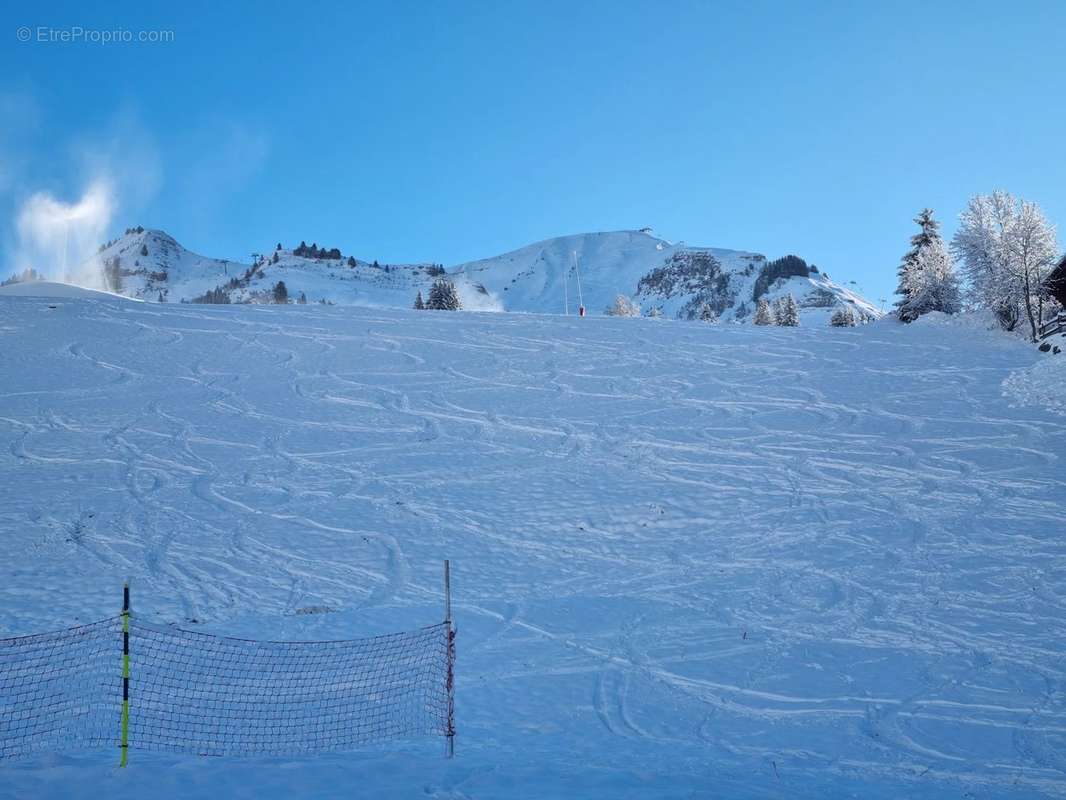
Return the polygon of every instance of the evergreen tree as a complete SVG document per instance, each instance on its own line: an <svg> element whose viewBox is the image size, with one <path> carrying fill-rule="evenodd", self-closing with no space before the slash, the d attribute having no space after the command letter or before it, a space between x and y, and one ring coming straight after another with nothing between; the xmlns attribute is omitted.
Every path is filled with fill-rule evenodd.
<svg viewBox="0 0 1066 800"><path fill-rule="evenodd" d="M776 320L769 303L765 297L758 299L755 314L753 320L753 324L763 326L772 325L776 324Z"/></svg>
<svg viewBox="0 0 1066 800"><path fill-rule="evenodd" d="M955 313L960 310L960 299L958 285L952 262L945 248L939 232L939 222L934 219L932 209L925 208L914 220L921 230L911 238L911 247L902 259L898 272L899 281L896 293L900 298L896 303L899 319L904 322L911 322L919 316L930 311L941 311L945 313Z"/></svg>
<svg viewBox="0 0 1066 800"><path fill-rule="evenodd" d="M700 306L699 313L699 319L704 322L712 324L716 324L718 321L718 315L710 303L705 302Z"/></svg>
<svg viewBox="0 0 1066 800"><path fill-rule="evenodd" d="M623 294L618 294L615 299L612 305L608 307L604 310L604 314L608 316L629 317L636 317L640 316L640 308L627 296Z"/></svg>
<svg viewBox="0 0 1066 800"><path fill-rule="evenodd" d="M273 255L272 260L272 264L277 264L279 260L279 257L277 252L276 251Z"/></svg>
<svg viewBox="0 0 1066 800"><path fill-rule="evenodd" d="M906 321L911 321L921 315L934 310L949 314L958 313L961 309L961 300L958 282L952 261L938 236L930 245L922 250L911 270L912 283L910 287L910 295L900 310L900 318Z"/></svg>
<svg viewBox="0 0 1066 800"><path fill-rule="evenodd" d="M421 291L419 290L416 297L413 308L416 310L423 310L426 308Z"/></svg>
<svg viewBox="0 0 1066 800"><path fill-rule="evenodd" d="M800 325L798 307L795 300L790 293L779 301L777 311L776 320L778 325L789 327L796 327Z"/></svg>
<svg viewBox="0 0 1066 800"><path fill-rule="evenodd" d="M307 300L306 295L302 290L298 298L297 303L302 305L307 304Z"/></svg>
<svg viewBox="0 0 1066 800"><path fill-rule="evenodd" d="M273 302L277 304L288 304L288 291L283 281L278 281L273 288Z"/></svg>
<svg viewBox="0 0 1066 800"><path fill-rule="evenodd" d="M280 242L278 242L276 247L276 251L280 251L282 250L282 246Z"/></svg>
<svg viewBox="0 0 1066 800"><path fill-rule="evenodd" d="M842 305L834 311L830 319L830 326L837 327L854 327L857 323L856 317L852 309L849 305Z"/></svg>
<svg viewBox="0 0 1066 800"><path fill-rule="evenodd" d="M911 237L911 247L903 257L897 272L898 282L896 293L900 298L895 304L902 322L910 322L918 316L909 306L911 295L916 291L918 283L918 260L923 250L931 246L934 241L940 239L939 224L933 217L933 210L925 207L913 221L919 225L920 231Z"/></svg>
<svg viewBox="0 0 1066 800"><path fill-rule="evenodd" d="M357 264L356 260L350 255L347 261L347 266L350 268L356 268Z"/></svg>
<svg viewBox="0 0 1066 800"><path fill-rule="evenodd" d="M148 250L146 244L142 244L142 246L140 250L140 255L145 257L149 255Z"/></svg>
<svg viewBox="0 0 1066 800"><path fill-rule="evenodd" d="M453 283L445 278L435 280L431 288L428 299L425 303L425 308L432 310L460 310L461 304L458 294Z"/></svg>

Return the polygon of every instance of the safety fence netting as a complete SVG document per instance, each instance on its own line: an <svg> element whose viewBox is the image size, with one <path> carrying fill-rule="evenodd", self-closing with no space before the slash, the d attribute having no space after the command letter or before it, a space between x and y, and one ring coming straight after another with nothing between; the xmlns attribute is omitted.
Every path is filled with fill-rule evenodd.
<svg viewBox="0 0 1066 800"><path fill-rule="evenodd" d="M0 759L37 752L112 747L209 755L294 755L350 749L380 741L426 735L452 736L454 632L450 622L402 633L345 641L281 642L237 639L149 624L132 617L120 616L64 631L0 640ZM128 647L128 669L123 654Z"/></svg>

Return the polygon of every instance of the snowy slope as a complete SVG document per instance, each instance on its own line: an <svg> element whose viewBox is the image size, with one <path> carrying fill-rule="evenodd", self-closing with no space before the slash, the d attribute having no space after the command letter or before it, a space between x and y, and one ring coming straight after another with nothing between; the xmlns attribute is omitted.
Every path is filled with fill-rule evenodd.
<svg viewBox="0 0 1066 800"><path fill-rule="evenodd" d="M453 272L483 285L503 300L507 309L561 314L568 298L571 313L576 313L579 279L582 298L590 314L601 314L620 293L633 297L646 313L655 308L668 317L691 318L699 313L699 302L708 302L724 321L746 321L754 311L754 285L767 260L758 253L712 248L694 248L660 239L647 230L573 235L546 240L497 257L458 266ZM805 277L795 277L773 283L767 296L773 298L791 292L800 304L804 321L826 325L832 308L849 303L863 320L874 320L881 315L873 305L818 273Z"/></svg>
<svg viewBox="0 0 1066 800"><path fill-rule="evenodd" d="M0 798L463 797L1066 798L1066 547L1062 519L1066 430L1060 417L1036 407L1014 408L1000 392L1004 377L1035 364L1042 354L1007 337L934 325L788 329L534 315L475 315L315 306L200 306L89 299L65 301L4 296L0 312L0 637L62 627L115 613L123 578L132 578L135 613L150 621L233 635L277 639L341 638L412 628L441 618L440 560L452 558L458 631L456 760L445 761L436 740L303 760L161 757L134 751L129 770L116 771L116 753L44 756L0 766Z"/></svg>
<svg viewBox="0 0 1066 800"><path fill-rule="evenodd" d="M765 257L756 253L673 244L645 230L572 235L547 240L489 259L457 265L447 270L459 291L465 309L549 313L576 313L580 298L590 315L600 315L618 294L632 295L646 313L654 309L670 317L692 318L706 302L726 321L747 321L754 310L757 280L768 266ZM118 265L122 293L147 300L192 301L211 290L221 289L232 302L270 302L274 284L283 281L293 302L303 294L307 301L378 307L410 308L419 290L426 296L438 270L431 264L379 264L354 258L324 259L297 256L292 249L268 250L259 266L207 258L186 250L161 230L136 230L107 245L94 260L104 287L120 289L104 276L103 264ZM774 280L765 295L772 298L791 292L798 299L805 324L826 325L832 309L842 304L850 305L862 320L873 320L881 315L869 302L817 272Z"/></svg>
<svg viewBox="0 0 1066 800"><path fill-rule="evenodd" d="M105 247L92 259L103 286L140 299L194 302L209 291L222 289L233 303L272 303L274 285L279 281L285 282L294 303L303 292L309 302L409 308L418 290L427 293L433 279L433 265L379 265L359 261L351 268L346 259L322 259L297 256L290 250L269 250L259 265L204 257L185 249L174 239L162 231L147 229L128 233ZM495 311L494 305L486 299L479 303L480 292L472 289L462 292L468 307ZM119 272L118 286L108 275L106 266L117 264Z"/></svg>
<svg viewBox="0 0 1066 800"><path fill-rule="evenodd" d="M0 297L27 297L65 299L98 299L119 298L123 296L70 284L36 280L0 286Z"/></svg>

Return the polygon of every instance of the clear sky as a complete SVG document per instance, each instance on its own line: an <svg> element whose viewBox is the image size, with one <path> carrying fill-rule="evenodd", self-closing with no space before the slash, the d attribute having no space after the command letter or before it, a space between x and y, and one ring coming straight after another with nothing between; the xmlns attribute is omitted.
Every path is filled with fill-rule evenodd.
<svg viewBox="0 0 1066 800"><path fill-rule="evenodd" d="M434 261L450 265L566 233L651 226L665 239L804 257L840 280L856 279L873 301L894 289L895 270L920 207L932 206L950 229L969 195L1002 187L1041 204L1052 220L1066 226L1066 2L523 2L313 2L88 4L9 2L0 8L0 248L16 248L15 215L28 196L44 190L67 202L78 199L95 173L106 172L116 188L118 209L108 228L113 235L134 224L163 228L198 253L233 258L302 238L381 262ZM171 43L40 42L39 30L173 30ZM18 41L19 26L32 29L31 42Z"/></svg>

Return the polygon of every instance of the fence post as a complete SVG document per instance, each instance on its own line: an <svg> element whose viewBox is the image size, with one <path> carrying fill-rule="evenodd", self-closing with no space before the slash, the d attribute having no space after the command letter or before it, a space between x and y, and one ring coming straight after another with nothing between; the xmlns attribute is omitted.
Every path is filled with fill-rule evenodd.
<svg viewBox="0 0 1066 800"><path fill-rule="evenodd" d="M123 697L121 718L120 767L127 767L129 710L129 630L130 596L129 583L125 582L123 590L123 609L122 613L123 625Z"/></svg>
<svg viewBox="0 0 1066 800"><path fill-rule="evenodd" d="M450 759L454 757L454 741L455 735L454 712L454 681L455 633L452 620L451 602L450 563L446 558L444 565L445 615L445 622L447 626L447 677L446 682L448 697L447 720L447 757Z"/></svg>

